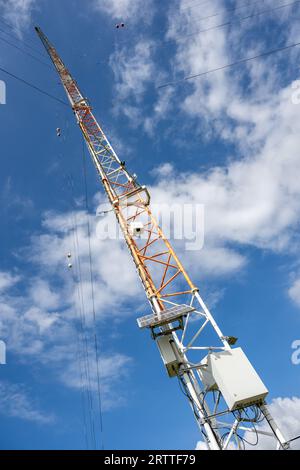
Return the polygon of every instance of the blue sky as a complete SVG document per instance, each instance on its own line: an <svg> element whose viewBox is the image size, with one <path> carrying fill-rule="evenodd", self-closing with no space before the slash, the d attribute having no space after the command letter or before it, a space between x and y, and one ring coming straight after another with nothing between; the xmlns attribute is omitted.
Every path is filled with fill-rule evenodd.
<svg viewBox="0 0 300 470"><path fill-rule="evenodd" d="M292 342L300 338L300 288L299 225L300 206L299 171L300 106L295 98L299 77L299 47L196 79L159 89L159 85L221 66L275 48L299 42L299 3L269 12L274 7L291 3L282 1L164 0L64 0L0 0L0 66L62 99L66 100L58 79L35 34L33 26L39 24L56 47L93 106L95 114L122 160L150 187L155 204L205 204L204 248L192 253L177 243L181 258L224 331L235 336L269 388L272 411L289 437L300 433L300 365L292 364ZM0 79L6 82L7 103L0 106L1 173L0 202L1 219L0 268L0 339L7 342L7 365L0 367L0 448L5 449L81 449L93 447L87 402L83 403L77 351L77 293L72 272L67 269L66 253L74 249L72 230L76 216L79 252L83 271L82 294L84 298L88 344L92 344L91 295L87 266L88 246L84 197L82 140L70 109L0 72ZM138 331L135 318L148 312L148 305L124 245L121 240L99 240L96 231L96 205L105 200L94 169L89 161L87 172L96 295L97 331L101 349L103 432L100 436L98 415L95 410L96 437L109 449L193 449L200 438L191 411L175 380L167 378L155 345L147 333ZM244 20L240 18L268 10L265 14ZM228 21L232 25L203 31ZM121 20L126 24L123 30L114 27ZM62 128L62 138L56 137L56 127ZM94 370L92 345L88 352ZM21 51L6 43L4 39L20 47ZM97 388L93 378L90 389ZM98 408L93 394L93 407Z"/></svg>

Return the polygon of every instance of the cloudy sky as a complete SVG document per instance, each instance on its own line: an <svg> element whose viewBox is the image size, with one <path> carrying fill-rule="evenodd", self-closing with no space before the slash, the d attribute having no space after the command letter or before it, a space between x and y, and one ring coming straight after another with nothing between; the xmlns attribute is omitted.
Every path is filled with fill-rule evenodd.
<svg viewBox="0 0 300 470"><path fill-rule="evenodd" d="M224 331L236 337L269 388L272 410L289 438L300 433L300 367L296 350L300 339L300 257L299 253L300 175L299 141L300 137L300 46L269 55L263 53L300 42L299 20L300 2L279 0L85 0L0 0L0 67L49 93L48 97L1 71L0 78L6 85L6 105L0 105L1 172L0 201L1 220L0 267L0 339L7 343L7 365L0 367L0 445L1 449L80 448L98 447L126 449L195 448L200 438L192 414L175 380L168 380L155 346L148 334L139 332L135 318L148 313L148 305L122 240L102 240L97 232L96 206L105 201L92 164L87 164L88 201L86 205L82 140L71 111L54 97L65 101L63 89L35 34L34 25L39 24L57 48L91 102L96 115L122 160L150 187L154 204L204 204L204 247L194 252L177 243L181 258ZM102 427L98 410L94 330L94 311L100 352ZM93 257L94 299L92 303L89 257L89 242ZM66 254L72 252L74 267L69 271ZM228 68L221 67L255 56L259 57ZM262 440L261 447L271 447L268 439ZM56 135L56 127L63 129L60 140ZM115 24L125 22L125 28L116 29ZM85 365L91 370L87 382ZM113 224L110 213L104 219Z"/></svg>

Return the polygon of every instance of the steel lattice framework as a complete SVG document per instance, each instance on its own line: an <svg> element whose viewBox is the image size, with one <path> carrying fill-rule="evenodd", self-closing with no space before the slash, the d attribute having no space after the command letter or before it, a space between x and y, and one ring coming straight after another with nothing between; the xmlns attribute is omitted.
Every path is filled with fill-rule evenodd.
<svg viewBox="0 0 300 470"><path fill-rule="evenodd" d="M276 424L264 402L255 404L232 412L228 410L220 391L208 391L203 387L201 371L203 367L202 361L205 355L213 351L231 351L230 337L224 336L200 295L199 290L193 283L159 225L151 210L149 193L146 187L139 184L136 177L127 170L125 163L119 159L93 114L89 101L82 95L78 86L56 51L40 28L35 28L59 75L89 150L91 156L110 203L122 230L151 307L152 314L138 320L139 327L149 327L154 339L167 334L177 359L179 366L175 373L188 399L208 449L215 450L227 449L233 443L235 447L241 448L243 441L238 433L247 431L272 437L277 441L277 448L286 449L290 446ZM133 222L142 226L145 236L140 238L130 231ZM257 429L256 424L264 418L269 426L268 430ZM203 345L205 339L214 343ZM222 434L223 428L227 431Z"/></svg>

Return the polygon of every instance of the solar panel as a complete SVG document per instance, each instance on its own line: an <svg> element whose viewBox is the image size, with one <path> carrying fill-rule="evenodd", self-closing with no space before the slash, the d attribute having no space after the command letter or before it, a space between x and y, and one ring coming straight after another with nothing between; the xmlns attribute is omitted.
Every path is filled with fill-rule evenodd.
<svg viewBox="0 0 300 470"><path fill-rule="evenodd" d="M157 326L161 326L174 321L181 318L189 313L195 311L195 308L187 305L178 305L163 311L158 314L151 314L137 319L138 326L141 328L152 328Z"/></svg>

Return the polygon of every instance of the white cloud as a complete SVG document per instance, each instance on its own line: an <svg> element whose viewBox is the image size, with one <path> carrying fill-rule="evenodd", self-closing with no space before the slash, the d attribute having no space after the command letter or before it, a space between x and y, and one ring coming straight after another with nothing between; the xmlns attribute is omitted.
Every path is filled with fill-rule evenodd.
<svg viewBox="0 0 300 470"><path fill-rule="evenodd" d="M9 289L15 285L19 280L20 279L19 276L14 275L9 272L6 272L0 271L0 293Z"/></svg>
<svg viewBox="0 0 300 470"><path fill-rule="evenodd" d="M90 293L89 241L87 227L87 216L85 212L80 211L76 213L62 214L46 214L43 224L45 228L45 232L32 240L32 245L28 254L29 258L43 269L57 273L64 279L64 291L58 288L54 290L60 294L60 299L69 297L70 285L73 275L77 276L79 265L77 258L78 253L80 261L82 285L87 303L87 311L91 311L88 301ZM98 287L95 291L96 311L103 317L112 315L115 306L119 304L118 294L132 299L140 292L134 280L136 275L126 246L122 240L106 239L99 238L105 227L114 221L114 215L110 214L99 218L89 216L91 235L90 241L93 258L93 267L95 283ZM73 270L66 269L68 262L66 256L70 252L72 256ZM122 286L115 282L118 275L124 280Z"/></svg>
<svg viewBox="0 0 300 470"><path fill-rule="evenodd" d="M200 451L204 450L208 450L206 444L202 441L198 441L197 446L196 444L196 449L194 450L198 450Z"/></svg>
<svg viewBox="0 0 300 470"><path fill-rule="evenodd" d="M127 377L132 360L126 355L116 353L112 355L102 355L101 360L99 364L102 401L103 412L104 411L114 408L124 403L126 393L124 389L120 394L119 383ZM97 391L97 364L95 359L93 358L92 351L90 351L91 360L89 360L90 376L91 378L88 382L85 376L82 377L80 373L80 367L77 361L70 362L62 374L62 380L65 385L80 390L83 384L95 392Z"/></svg>
<svg viewBox="0 0 300 470"><path fill-rule="evenodd" d="M193 9L186 8L183 2L179 2L179 7L174 15L174 8L170 8L169 17L169 28L166 35L166 40L173 40L177 48L173 61L173 67L178 76L188 76L203 72L219 66L225 63L228 56L226 32L226 29L216 29L206 33L200 34L193 34L199 30L204 29L214 23L208 19L204 24L194 21L195 13ZM191 82L192 90L185 99L182 104L183 109L191 115L199 115L208 121L210 119L212 112L216 113L226 106L232 94L228 95L229 87L227 87L226 72L221 72L210 78L199 80L195 80ZM221 12L217 23L222 23L223 2L216 0L212 0L208 6L207 17L211 13L216 11Z"/></svg>
<svg viewBox="0 0 300 470"><path fill-rule="evenodd" d="M166 162L167 163L163 163L159 166L153 169L152 173L154 177L163 178L161 179L174 175L175 171L173 164Z"/></svg>
<svg viewBox="0 0 300 470"><path fill-rule="evenodd" d="M285 438L285 439L290 440L300 435L300 398L296 397L291 398L287 397L285 398L277 398L273 400L269 406L269 409L275 421L279 427ZM275 450L277 441L272 437L259 434L258 437L259 438L258 442L255 446L245 443L245 448L248 450ZM243 436L249 443L256 444L257 440L257 436L255 432L250 432L246 431ZM268 424L264 421L262 424L257 426L257 429L266 432L271 432ZM300 438L291 443L291 449L296 450L300 450ZM196 446L196 450L207 450L206 444L202 441L199 441ZM236 446L233 443L229 445L228 449L232 450L236 450Z"/></svg>
<svg viewBox="0 0 300 470"><path fill-rule="evenodd" d="M49 373L49 377L71 388L79 389L80 383L80 363L83 368L85 341L90 345L94 344L93 308L94 306L99 329L101 324L108 331L114 327L115 321L120 321L135 313L125 309L124 304L138 299L142 292L138 284L135 271L126 248L122 240L98 240L96 230L97 218L91 216L91 244L93 256L93 269L95 301L93 306L91 292L88 237L87 232L87 215L79 211L75 214L45 214L42 233L32 237L31 245L21 252L23 262L28 262L35 275L22 278L22 294L11 293L9 289L20 280L11 273L0 273L0 338L6 341L8 351L16 356L21 364L41 363ZM126 355L114 350L111 346L109 351L101 350L100 362L103 405L105 409L121 404L125 393L120 393L118 384L125 376L132 360ZM88 353L92 391L96 391L96 373L95 350L91 347ZM67 252L72 252L73 269L68 270ZM76 217L76 237L68 222ZM83 338L79 324L82 324L85 332ZM79 260L80 258L80 283L78 282ZM81 358L77 361L78 354Z"/></svg>
<svg viewBox="0 0 300 470"><path fill-rule="evenodd" d="M115 50L110 56L109 63L114 76L114 93L113 108L116 113L125 115L133 127L141 127L149 136L153 136L158 123L167 116L172 106L172 98L175 91L171 88L156 93L155 89L157 85L166 79L167 75L162 66L158 64L156 58L159 47L159 43L154 35L150 40L151 32L148 26L152 23L155 12L154 1L135 0L131 1L127 0L117 1L97 2L98 8L116 18L129 16L124 33L128 40L116 42ZM156 95L154 102L146 101L146 94L150 91ZM134 30L135 35L132 43L130 34L126 35L127 25L130 33ZM138 25L133 24L138 21Z"/></svg>
<svg viewBox="0 0 300 470"><path fill-rule="evenodd" d="M213 167L207 173L195 173L173 174L173 177L161 178L153 192L153 200L161 202L205 204L205 247L212 251L212 257L208 252L206 258L212 263L219 258L213 256L213 250L217 248L222 266L227 264L231 254L235 256L241 247L251 246L276 252L287 253L297 249L300 206L300 189L296 179L300 169L300 162L298 154L298 137L300 130L300 122L298 118L298 107L292 104L290 98L291 91L289 85L281 90L266 104L261 106L262 115L257 108L259 123L257 129L248 134L249 142L254 144L252 149L243 149L242 158L229 160L222 165ZM227 250L228 260L223 257L224 253L222 248ZM239 262L237 258L232 265L238 267ZM241 267L243 262L239 257Z"/></svg>
<svg viewBox="0 0 300 470"><path fill-rule="evenodd" d="M26 311L24 315L24 320L37 326L38 330L41 334L45 333L58 319L58 315L56 314L49 314L43 310L40 309L36 307L33 307Z"/></svg>
<svg viewBox="0 0 300 470"><path fill-rule="evenodd" d="M196 445L196 446L195 450L202 451L207 451L208 449L206 443L202 441L198 441ZM232 442L230 442L227 448L229 450L236 450L236 447L234 443Z"/></svg>
<svg viewBox="0 0 300 470"><path fill-rule="evenodd" d="M300 168L300 161L298 157L298 137L300 130L300 122L298 118L298 106L292 104L291 97L292 90L290 85L282 87L275 85L272 80L261 78L270 64L259 63L249 70L254 84L262 82L263 90L258 88L256 97L232 93L235 89L228 76L220 81L210 77L213 86L227 87L224 91L217 110L206 98L207 86L200 81L194 84L190 99L202 124L205 114L211 119L220 116L224 122L221 132L223 139L234 140L237 149L230 159L204 173L182 173L170 172L170 162L163 164L153 171L159 178L158 184L152 188L152 201L158 203L187 204L205 204L205 249L199 254L198 261L207 274L221 274L233 272L245 266L245 253L240 253L243 247L251 246L276 252L287 253L297 250L300 206L300 191L297 178ZM218 58L226 57L222 39ZM209 67L209 62L210 48L208 50L203 67ZM297 285L289 293L295 297ZM232 119L237 123L232 129ZM203 96L196 95L200 89ZM186 63L181 56L180 63ZM197 264L191 261L191 268ZM181 54L189 54L185 49ZM196 57L192 53L191 62ZM272 85L277 93L272 93ZM219 49L217 40L215 49ZM189 264L189 257L187 252L186 257ZM164 178L163 171L168 171ZM230 121L227 119L230 110ZM191 109L184 108L190 113Z"/></svg>
<svg viewBox="0 0 300 470"><path fill-rule="evenodd" d="M176 104L172 98L165 108L163 104L164 92L172 97L173 89L165 88L159 98L163 109L156 118L154 112L146 114L145 120L140 119L142 111L135 106L128 106L127 115L138 122L142 122L146 131L151 134L160 120L171 110L191 130L196 123L196 133L206 140L218 138L235 146L230 155L225 155L222 164L213 166L208 172L178 174L169 172L169 161L153 171L160 178L152 193L153 202L181 204L189 202L205 205L205 248L198 256L198 261L206 273L215 275L234 272L244 267L247 261L243 248L250 246L282 253L290 253L297 250L300 206L300 193L297 176L300 170L300 161L298 157L298 138L300 130L299 106L293 105L291 84L283 80L277 62L284 58L292 60L294 52L276 55L249 62L240 67L224 70L187 82L184 88L176 87ZM263 36L253 38L245 33L267 19L262 15L251 21L233 23L230 28L219 28L199 34L194 32L227 21L226 4L220 0L211 0L203 17L217 12L219 16L200 22L195 8L187 8L181 0L177 9L171 8L169 14L169 25L165 39L172 40L177 49L171 64L173 75L181 77L203 72L268 49ZM291 41L290 33L297 20L290 16L288 8L272 14L272 19L282 30L282 40ZM127 98L135 87L133 78L128 79L121 72L115 77ZM147 71L153 69L153 63L149 69L150 56L146 56ZM296 286L290 290L290 295L296 296ZM186 263L192 261L186 253ZM197 263L190 262L191 269ZM248 8L242 11L247 14Z"/></svg>
<svg viewBox="0 0 300 470"><path fill-rule="evenodd" d="M7 214L8 213L13 215L15 219L19 219L31 212L34 206L33 201L29 198L23 195L21 196L17 193L14 187L13 182L11 177L8 177L5 182L2 189L0 196L1 203L1 211L3 211Z"/></svg>
<svg viewBox="0 0 300 470"><path fill-rule="evenodd" d="M61 298L57 292L50 288L49 284L46 280L38 279L34 279L31 286L29 293L32 299L33 305L43 310L53 310L60 307Z"/></svg>
<svg viewBox="0 0 300 470"><path fill-rule="evenodd" d="M154 39L148 39L143 35L134 47L128 45L124 47L118 48L111 54L109 63L114 75L114 111L127 117L131 124L135 127L141 127L148 135L153 136L156 128L159 122L167 117L169 112L172 108L172 99L174 95L174 89L171 87L165 90L157 92L155 90L159 83L166 79L166 75L162 68L158 65L155 59L155 55L158 45ZM146 101L146 94L154 90L155 94L155 100L151 103Z"/></svg>
<svg viewBox="0 0 300 470"><path fill-rule="evenodd" d="M247 262L247 258L236 251L225 247L211 245L207 242L199 254L197 264L197 269L193 266L195 262L195 252L191 252L191 257L187 252L187 262L191 271L193 271L195 276L199 265L201 265L201 269L207 276L211 276L216 278L237 272L246 266Z"/></svg>
<svg viewBox="0 0 300 470"><path fill-rule="evenodd" d="M164 90L157 93L156 100L153 105L153 108L150 112L145 118L143 124L145 132L150 136L153 137L155 136L155 131L161 121L168 118L174 107L174 103L173 101L175 94L175 88L170 87ZM163 80L164 75L161 70L157 71L156 78L158 81Z"/></svg>
<svg viewBox="0 0 300 470"><path fill-rule="evenodd" d="M115 91L117 97L114 108L116 111L125 115L136 125L140 124L141 115L139 103L141 102L143 93L146 91L146 86L152 81L155 76L155 72L154 63L152 57L152 48L153 44L150 40L143 39L136 44L133 49L130 47L118 49L110 56L109 62L115 78Z"/></svg>
<svg viewBox="0 0 300 470"><path fill-rule="evenodd" d="M47 414L39 409L39 408L29 396L29 392L20 384L16 385L5 381L0 381L0 413L6 416L42 424L51 424L56 420L53 414Z"/></svg>
<svg viewBox="0 0 300 470"><path fill-rule="evenodd" d="M269 406L272 415L287 440L300 436L300 398L296 397L291 398L287 397L285 398L275 398ZM276 443L274 446L274 439L261 435L259 440L259 444L255 447L247 446L247 449L264 450L276 449ZM252 433L245 433L245 438L250 442L256 442L256 435ZM299 439L291 443L291 448L295 450L300 450L300 439ZM266 430L266 425L264 424L258 428L262 430Z"/></svg>
<svg viewBox="0 0 300 470"><path fill-rule="evenodd" d="M191 200L200 202L205 204L207 210L206 231L222 238L242 243L248 243L263 247L271 247L280 249L286 246L292 235L289 229L297 227L300 204L299 189L296 183L295 175L300 165L297 150L296 137L299 130L294 107L288 103L288 91L286 89L276 112L280 121L256 155L250 156L238 161L231 162L223 167L212 168L207 174L195 174L185 175L172 182L168 181L168 191L178 194L188 192L191 196Z"/></svg>
<svg viewBox="0 0 300 470"><path fill-rule="evenodd" d="M200 136L210 139L219 135L222 139L233 141L243 148L249 149L250 145L260 143L259 138L265 138L274 129L273 106L277 104L277 93L281 91L283 74L279 72L278 63L282 58L291 58L290 64L296 51L291 50L284 55L273 55L245 63L241 66L218 71L186 82L184 93L177 87L180 94L184 98L178 100L179 106L189 119L193 118L198 121ZM195 17L195 9L184 7L184 2L180 0L177 15L172 8L169 13L169 27L165 38L173 41L176 47L176 51L172 64L175 76L184 77L191 76L212 70L246 57L250 57L270 49L264 35L252 34L256 27L270 19L263 14L247 21L235 21L235 14L228 15L226 2L222 0L211 0L204 14ZM291 43L290 32L297 23L296 19L290 16L291 8L285 8L272 13L272 21L282 32L277 41ZM237 18L254 13L251 6L236 13ZM233 19L231 28L224 27L205 30ZM208 16L218 11L218 15L199 22L199 18ZM272 8L272 2L268 2Z"/></svg>
<svg viewBox="0 0 300 470"><path fill-rule="evenodd" d="M300 279L296 279L293 283L291 287L289 288L288 293L289 297L299 306L300 306Z"/></svg>
<svg viewBox="0 0 300 470"><path fill-rule="evenodd" d="M37 0L0 0L0 11L6 20L15 28L17 32L21 35L22 31L29 26L31 19L32 12L33 12L37 5Z"/></svg>
<svg viewBox="0 0 300 470"><path fill-rule="evenodd" d="M139 21L149 22L149 16L153 17L152 16L152 10L153 4L152 0L93 0L95 8L105 13L113 18L113 19L121 21L128 21L128 24L132 25Z"/></svg>

